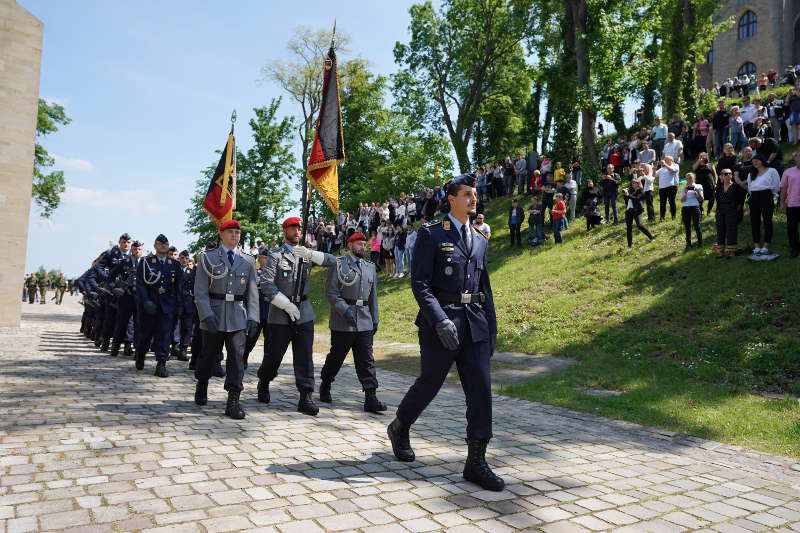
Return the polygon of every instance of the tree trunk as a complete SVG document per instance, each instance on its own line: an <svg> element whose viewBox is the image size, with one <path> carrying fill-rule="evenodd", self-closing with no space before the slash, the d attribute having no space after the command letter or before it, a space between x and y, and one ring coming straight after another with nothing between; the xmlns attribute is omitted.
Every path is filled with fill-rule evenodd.
<svg viewBox="0 0 800 533"><path fill-rule="evenodd" d="M532 139L533 151L538 151L538 145L541 128L540 124L541 112L540 108L541 104L541 99L543 87L544 84L540 81L536 81L532 98L531 107L532 112L531 116L532 126Z"/></svg>
<svg viewBox="0 0 800 533"><path fill-rule="evenodd" d="M668 39L664 39L663 47L667 52L669 59L667 76L663 79L662 88L663 101L662 106L663 113L666 117L682 112L681 91L684 68L688 53L688 44L684 31L684 12L688 7L690 0L674 0L669 3L667 9L673 9L668 18L669 24Z"/></svg>
<svg viewBox="0 0 800 533"><path fill-rule="evenodd" d="M655 114L656 94L659 79L657 71L653 71L650 75L648 80L643 89L642 100L642 112L641 125L649 125L654 123ZM658 53L658 37L656 32L654 32L651 39L651 42L648 48L648 55L651 57L656 57Z"/></svg>
<svg viewBox="0 0 800 533"><path fill-rule="evenodd" d="M554 130L553 155L554 161L560 161L566 165L571 161L577 144L578 106L577 79L577 66L575 52L576 27L570 3L576 0L565 0L564 11L562 15L561 25L564 44L557 65L557 70L559 77L559 83L555 95L553 114L554 124Z"/></svg>
<svg viewBox="0 0 800 533"><path fill-rule="evenodd" d="M457 135L451 135L451 141L457 158L459 169L461 173L466 173L470 172L470 160L469 160L467 143Z"/></svg>
<svg viewBox="0 0 800 533"><path fill-rule="evenodd" d="M548 95L544 123L542 131L541 154L545 154L548 150L549 138L552 122L553 98L552 92L553 88L548 85Z"/></svg>
<svg viewBox="0 0 800 533"><path fill-rule="evenodd" d="M577 86L577 92L583 96L581 110L583 156L583 160L589 167L598 167L596 140L596 115L590 90L590 67L585 38L587 31L587 11L586 0L567 0L568 7L571 12L574 29L571 33L574 40Z"/></svg>
<svg viewBox="0 0 800 533"><path fill-rule="evenodd" d="M681 88L682 101L684 105L682 110L684 114L683 118L688 122L692 121L698 109L697 70L691 55L691 51L687 49L687 55L684 65ZM697 30L695 12L695 7L693 2L689 2L683 12L684 22L684 37L687 42L691 43L695 42Z"/></svg>
<svg viewBox="0 0 800 533"><path fill-rule="evenodd" d="M622 135L627 129L624 118L624 114L621 103L615 102L612 106L611 112L609 114L607 118L613 124L618 135Z"/></svg>

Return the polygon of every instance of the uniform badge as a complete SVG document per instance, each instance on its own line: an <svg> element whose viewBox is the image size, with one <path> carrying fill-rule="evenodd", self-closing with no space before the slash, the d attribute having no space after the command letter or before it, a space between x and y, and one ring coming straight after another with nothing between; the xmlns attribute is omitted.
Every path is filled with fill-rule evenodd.
<svg viewBox="0 0 800 533"><path fill-rule="evenodd" d="M444 220L442 223L444 229L449 231L451 228L451 222L448 220Z"/></svg>
<svg viewBox="0 0 800 533"><path fill-rule="evenodd" d="M453 274L453 267L448 265L444 270L445 275L449 276Z"/></svg>
<svg viewBox="0 0 800 533"><path fill-rule="evenodd" d="M288 271L283 271L283 277L286 278L288 277L289 273Z"/></svg>
<svg viewBox="0 0 800 533"><path fill-rule="evenodd" d="M152 258L151 261L152 264L156 264L156 259L154 258Z"/></svg>
<svg viewBox="0 0 800 533"><path fill-rule="evenodd" d="M167 264L171 265L172 264L172 260L171 259L167 259Z"/></svg>
<svg viewBox="0 0 800 533"><path fill-rule="evenodd" d="M240 281L241 285L245 285L246 281L246 279L245 278L241 278Z"/></svg>

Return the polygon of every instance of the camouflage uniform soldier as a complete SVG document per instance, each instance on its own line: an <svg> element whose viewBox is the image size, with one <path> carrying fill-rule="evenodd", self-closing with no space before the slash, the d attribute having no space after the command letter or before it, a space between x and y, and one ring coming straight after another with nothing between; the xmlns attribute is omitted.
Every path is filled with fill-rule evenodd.
<svg viewBox="0 0 800 533"><path fill-rule="evenodd" d="M39 292L40 304L44 305L46 302L46 294L48 283L46 274L43 276L39 277L37 281Z"/></svg>

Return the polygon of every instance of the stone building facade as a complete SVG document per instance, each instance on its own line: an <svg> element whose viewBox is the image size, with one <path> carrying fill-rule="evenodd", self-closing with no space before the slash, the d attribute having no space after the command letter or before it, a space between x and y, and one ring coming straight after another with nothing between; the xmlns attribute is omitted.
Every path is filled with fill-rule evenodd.
<svg viewBox="0 0 800 533"><path fill-rule="evenodd" d="M4 259L0 264L0 328L17 328L20 322L21 300L27 243L39 92L40 67L43 27L42 23L23 8L14 0L0 0L0 248L6 251Z"/></svg>
<svg viewBox="0 0 800 533"><path fill-rule="evenodd" d="M724 4L717 16L719 20L733 18L733 27L717 35L714 39L707 63L698 66L698 80L701 87L711 88L714 82L720 82L743 71L763 73L775 68L781 75L787 65L800 63L800 0L725 0Z"/></svg>

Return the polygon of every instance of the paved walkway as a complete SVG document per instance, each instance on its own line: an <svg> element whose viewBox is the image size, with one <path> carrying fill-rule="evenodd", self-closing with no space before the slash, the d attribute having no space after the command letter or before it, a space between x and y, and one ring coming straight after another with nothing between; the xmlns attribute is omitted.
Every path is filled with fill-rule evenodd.
<svg viewBox="0 0 800 533"><path fill-rule="evenodd" d="M154 378L151 358L142 374L135 373L131 359L101 355L77 333L79 307L71 299L62 307L25 304L23 329L0 333L0 533L35 531L187 531L210 532L247 530L313 533L319 531L389 532L394 531L502 532L509 531L800 531L800 475L793 460L520 400L495 396L495 431L490 460L509 485L503 493L485 492L459 477L465 453L463 396L457 386L446 386L411 433L419 461L409 464L393 461L384 430L391 417L363 413L352 366L346 366L334 389L336 403L313 418L295 413L296 392L286 364L273 391L273 403L266 407L253 401L256 368L249 368L245 394L246 420L234 421L222 416L225 395L218 379L211 384L209 405L201 410L192 403L193 380L184 363L172 362L170 379ZM380 376L384 398L394 407L412 380L407 376L383 372Z"/></svg>

